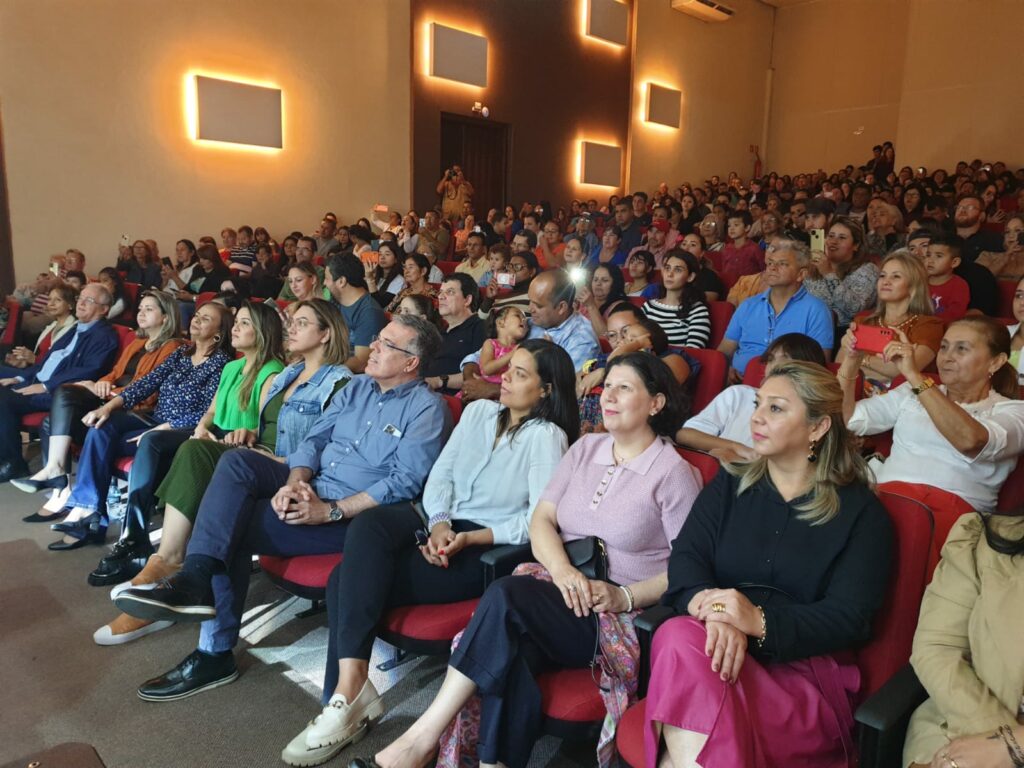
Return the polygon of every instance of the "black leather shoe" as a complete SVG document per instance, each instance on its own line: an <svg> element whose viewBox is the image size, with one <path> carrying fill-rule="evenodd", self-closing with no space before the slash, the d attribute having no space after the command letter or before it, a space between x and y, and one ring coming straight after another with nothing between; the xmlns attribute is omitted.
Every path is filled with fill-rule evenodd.
<svg viewBox="0 0 1024 768"><path fill-rule="evenodd" d="M206 654L196 649L175 667L162 675L147 681L138 689L138 697L144 700L155 702L173 701L183 699L213 688L228 684L234 681L239 675L232 653L221 656Z"/></svg>
<svg viewBox="0 0 1024 768"><path fill-rule="evenodd" d="M70 511L70 509L61 510L63 511L48 515L41 515L37 512L22 518L23 522L36 523L49 523L56 524L64 518Z"/></svg>
<svg viewBox="0 0 1024 768"><path fill-rule="evenodd" d="M0 483L9 481L15 478L19 478L28 474L28 465L23 461L5 461L0 463Z"/></svg>
<svg viewBox="0 0 1024 768"><path fill-rule="evenodd" d="M79 528L66 530L65 535L73 537L74 541L66 542L62 539L48 545L49 551L67 551L77 549L92 544L105 544L107 524L97 516L79 520Z"/></svg>
<svg viewBox="0 0 1024 768"><path fill-rule="evenodd" d="M216 616L210 585L197 584L187 574L180 572L169 578L161 579L154 587L132 588L118 594L114 601L118 609L134 617L156 621L163 620L178 622L201 622Z"/></svg>
<svg viewBox="0 0 1024 768"><path fill-rule="evenodd" d="M26 477L11 479L11 485L19 490L28 493L35 493L44 490L62 490L68 486L69 478L67 473L47 480L36 480Z"/></svg>
<svg viewBox="0 0 1024 768"><path fill-rule="evenodd" d="M109 554L102 558L94 571L89 574L88 583L93 586L106 586L122 583L130 580L143 569L147 560L154 550L147 536L144 541L135 541L128 539L121 539L115 543Z"/></svg>

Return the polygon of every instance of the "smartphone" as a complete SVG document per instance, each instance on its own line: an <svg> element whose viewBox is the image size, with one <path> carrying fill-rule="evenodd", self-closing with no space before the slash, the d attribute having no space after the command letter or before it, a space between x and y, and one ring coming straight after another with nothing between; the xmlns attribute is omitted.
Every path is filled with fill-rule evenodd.
<svg viewBox="0 0 1024 768"><path fill-rule="evenodd" d="M51 262L49 266L49 270L54 276L59 276L60 270L60 265L56 262Z"/></svg>
<svg viewBox="0 0 1024 768"><path fill-rule="evenodd" d="M364 264L369 264L375 266L379 264L379 251L364 251L360 257Z"/></svg>
<svg viewBox="0 0 1024 768"><path fill-rule="evenodd" d="M419 221L419 226L422 228L426 227L426 219L424 218L420 218Z"/></svg>
<svg viewBox="0 0 1024 768"><path fill-rule="evenodd" d="M895 334L892 329L878 326L858 325L855 332L856 339L855 348L859 351L880 356L885 348L894 339Z"/></svg>
<svg viewBox="0 0 1024 768"><path fill-rule="evenodd" d="M374 212L385 213L389 212L389 206L382 204L378 204L373 207Z"/></svg>
<svg viewBox="0 0 1024 768"><path fill-rule="evenodd" d="M571 279L575 284L580 285L585 284L588 275L588 271L582 267L574 267L569 271Z"/></svg>
<svg viewBox="0 0 1024 768"><path fill-rule="evenodd" d="M817 228L810 231L810 250L824 252L825 248L825 229Z"/></svg>
<svg viewBox="0 0 1024 768"><path fill-rule="evenodd" d="M504 273L500 272L495 275L496 282L499 286L508 287L513 287L515 284L515 273Z"/></svg>
<svg viewBox="0 0 1024 768"><path fill-rule="evenodd" d="M120 240L120 245L126 247L132 245L128 234L122 234Z"/></svg>

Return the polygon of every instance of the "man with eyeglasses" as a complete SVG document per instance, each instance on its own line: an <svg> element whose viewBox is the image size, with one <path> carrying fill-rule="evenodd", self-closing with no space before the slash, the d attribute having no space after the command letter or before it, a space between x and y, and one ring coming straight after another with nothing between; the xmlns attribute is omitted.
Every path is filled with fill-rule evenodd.
<svg viewBox="0 0 1024 768"><path fill-rule="evenodd" d="M1004 246L1002 237L994 231L982 229L986 216L983 200L973 194L967 194L960 197L955 207L954 220L957 235L965 240L962 252L962 261L973 264L979 253L984 251L997 252L1003 252Z"/></svg>
<svg viewBox="0 0 1024 768"><path fill-rule="evenodd" d="M16 375L0 379L0 483L25 475L29 470L21 452L20 421L24 414L50 410L53 392L62 384L85 380L95 380L111 369L118 352L120 337L105 318L113 299L108 290L98 283L86 285L79 296L76 306L77 323L73 332L65 333L35 365L17 371Z"/></svg>
<svg viewBox="0 0 1024 768"><path fill-rule="evenodd" d="M253 553L287 556L341 553L350 519L381 506L406 505L420 494L451 428L451 414L444 400L430 391L420 376L441 347L438 331L430 322L416 316L398 315L372 342L365 375L358 375L339 391L285 465L254 450L231 450L221 458L202 501L181 572L151 589L128 589L115 600L120 609L139 618L160 617L182 622L203 622L197 649L171 670L142 684L137 694L146 701L174 701L233 681L238 675L233 656L242 619Z"/></svg>
<svg viewBox="0 0 1024 768"><path fill-rule="evenodd" d="M776 238L768 247L766 254L765 282L767 290L742 302L730 321L718 349L731 360L729 383L740 383L750 360L761 355L776 338L787 333L802 333L812 338L820 344L828 357L834 344L834 331L831 311L824 302L806 291L802 284L810 267L810 252L808 246L794 239Z"/></svg>
<svg viewBox="0 0 1024 768"><path fill-rule="evenodd" d="M479 301L479 288L471 275L456 272L445 278L438 293L438 311L448 328L442 333L441 349L423 375L428 386L433 390L451 394L460 390L462 386L461 362L466 356L479 351L487 337L486 323L476 314Z"/></svg>
<svg viewBox="0 0 1024 768"><path fill-rule="evenodd" d="M507 264L514 282L510 287L499 284L497 276L494 276L486 288L480 302L479 316L485 321L506 306L513 305L520 307L526 315L529 311L528 289L532 280L540 271L535 255L530 251L512 253Z"/></svg>

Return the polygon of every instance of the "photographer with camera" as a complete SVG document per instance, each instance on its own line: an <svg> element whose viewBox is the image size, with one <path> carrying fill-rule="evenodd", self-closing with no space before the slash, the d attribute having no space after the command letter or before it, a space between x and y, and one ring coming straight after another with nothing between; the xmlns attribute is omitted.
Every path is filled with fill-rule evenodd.
<svg viewBox="0 0 1024 768"><path fill-rule="evenodd" d="M442 177L436 186L436 192L441 196L442 212L444 218L454 224L462 217L465 203L471 202L474 191L473 185L467 181L460 166L456 164L445 170Z"/></svg>

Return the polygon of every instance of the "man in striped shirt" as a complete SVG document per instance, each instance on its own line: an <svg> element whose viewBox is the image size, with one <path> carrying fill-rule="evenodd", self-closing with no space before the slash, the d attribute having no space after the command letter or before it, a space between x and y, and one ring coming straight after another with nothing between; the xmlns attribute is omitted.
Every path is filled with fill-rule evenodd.
<svg viewBox="0 0 1024 768"><path fill-rule="evenodd" d="M237 231L237 245L231 249L228 267L233 275L248 278L256 261L256 247L253 230L250 226L244 225Z"/></svg>

